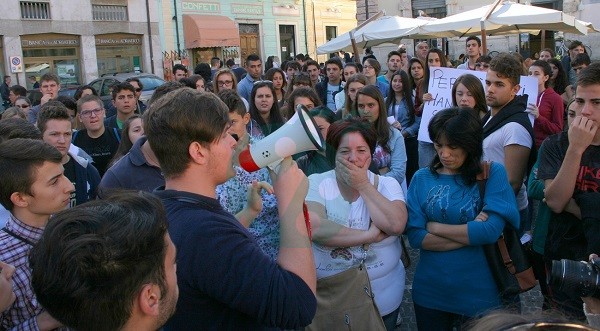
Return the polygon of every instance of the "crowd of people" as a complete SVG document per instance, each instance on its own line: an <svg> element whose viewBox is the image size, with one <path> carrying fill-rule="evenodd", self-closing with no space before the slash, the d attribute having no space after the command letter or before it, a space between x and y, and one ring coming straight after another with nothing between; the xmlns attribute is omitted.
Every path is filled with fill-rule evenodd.
<svg viewBox="0 0 600 331"><path fill-rule="evenodd" d="M479 37L466 38L466 56L458 69L485 71L485 82L466 72L452 83L452 107L437 112L427 124L421 115L433 97L429 92L430 68L452 66L443 52L423 42L417 43L412 58L404 47L387 55L387 72L371 53L358 64L348 56L332 57L322 65L300 54L283 62L272 56L264 63L258 55L248 55L242 68L216 58L198 65L191 76L184 65L173 66L173 79L157 88L147 105L139 100L143 84L135 77L111 87L112 105L107 108L91 86L81 86L73 99L59 97L60 78L50 72L40 78L41 103L34 106L18 87L12 87L0 125L0 330L50 330L68 328L85 330L316 329L312 318L335 314L328 298L338 296L325 286L355 268L366 268L370 295L384 329L395 330L405 289L404 238L421 253L412 284L412 299L419 330L461 330L477 319L499 310L519 312L519 297L500 292L482 246L495 243L506 227L513 227L531 247L531 260L544 297L543 309L555 309L574 323L599 320L600 304L586 297L584 306L578 292L547 285L553 259L585 260L600 249L597 207L600 197L600 63L591 63L581 43L573 42L569 56L558 61L550 49L541 50L538 61L525 61L514 54L484 55ZM284 127L286 122L305 110L324 141L324 149L285 157L275 171L266 168L253 172L242 168L239 156L244 150ZM538 94L534 105L518 94L523 74L538 80ZM360 328L356 310L345 314L345 328ZM489 175L483 194L477 181L485 166L489 162ZM419 127L425 127L429 140L418 140Z"/></svg>

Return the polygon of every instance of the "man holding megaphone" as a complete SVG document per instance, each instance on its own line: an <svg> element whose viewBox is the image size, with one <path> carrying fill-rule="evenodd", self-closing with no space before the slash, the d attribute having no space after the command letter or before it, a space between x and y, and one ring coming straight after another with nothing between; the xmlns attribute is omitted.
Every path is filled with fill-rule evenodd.
<svg viewBox="0 0 600 331"><path fill-rule="evenodd" d="M277 198L280 223L280 243L277 263L263 253L250 233L229 213L223 210L215 194L216 186L226 181L235 174L232 159L236 142L229 132L230 123L227 106L213 94L187 89L180 89L169 93L150 107L146 124L148 140L159 161L166 180L165 190L156 190L165 206L169 223L169 233L177 249L179 299L176 312L163 328L167 330L230 329L258 329L272 327L294 329L309 325L316 311L315 289L316 285L315 269L310 240L303 213L303 205L308 186L306 178L289 156L281 162L272 187Z"/></svg>

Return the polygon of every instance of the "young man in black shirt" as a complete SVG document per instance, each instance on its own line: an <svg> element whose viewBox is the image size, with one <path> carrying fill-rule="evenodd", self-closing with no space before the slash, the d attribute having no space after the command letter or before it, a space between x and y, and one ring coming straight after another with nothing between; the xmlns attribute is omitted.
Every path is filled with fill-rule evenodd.
<svg viewBox="0 0 600 331"><path fill-rule="evenodd" d="M66 108L63 104L57 101L49 101L42 106L38 115L37 124L44 141L58 149L62 157L62 162L64 169L64 174L70 181L75 186L75 190L71 194L69 206L72 207L96 198L96 189L100 181L100 176L94 166L85 159L76 155L69 153L72 135L71 121Z"/></svg>
<svg viewBox="0 0 600 331"><path fill-rule="evenodd" d="M77 109L78 118L83 124L85 128L75 133L73 140L73 144L81 148L93 158L95 165L102 177L106 171L108 164L118 149L120 138L119 131L115 128L107 128L104 123L105 111L102 100L98 97L93 95L87 95L78 100Z"/></svg>

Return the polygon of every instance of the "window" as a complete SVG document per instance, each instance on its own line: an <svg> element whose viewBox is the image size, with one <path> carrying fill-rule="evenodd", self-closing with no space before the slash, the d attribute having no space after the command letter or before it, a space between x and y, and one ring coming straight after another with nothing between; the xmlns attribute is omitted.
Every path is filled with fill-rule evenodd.
<svg viewBox="0 0 600 331"><path fill-rule="evenodd" d="M424 16L432 17L437 18L442 18L446 17L447 13L447 6L445 0L411 0L413 17Z"/></svg>
<svg viewBox="0 0 600 331"><path fill-rule="evenodd" d="M21 19L47 20L51 19L50 14L50 6L49 2L29 1L20 1Z"/></svg>
<svg viewBox="0 0 600 331"><path fill-rule="evenodd" d="M127 21L128 19L127 6L117 5L92 5L92 12L93 20L98 21Z"/></svg>
<svg viewBox="0 0 600 331"><path fill-rule="evenodd" d="M337 27L335 26L327 26L325 27L326 37L326 41L328 41L336 37L337 37Z"/></svg>
<svg viewBox="0 0 600 331"><path fill-rule="evenodd" d="M442 7L428 8L424 9L420 9L416 10L413 6L413 13L414 17L416 17L420 16L421 12L425 12L423 13L428 17L439 18L437 19L445 18L447 15L447 10L446 5Z"/></svg>

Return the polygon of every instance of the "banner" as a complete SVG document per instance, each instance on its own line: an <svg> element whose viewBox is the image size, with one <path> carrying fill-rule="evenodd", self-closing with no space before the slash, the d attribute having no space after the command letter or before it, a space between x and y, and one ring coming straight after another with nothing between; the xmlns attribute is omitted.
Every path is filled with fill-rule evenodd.
<svg viewBox="0 0 600 331"><path fill-rule="evenodd" d="M452 102L452 87L457 78L464 74L471 74L479 78L485 91L486 87L485 82L486 76L486 72L449 68L438 67L440 68L430 68L430 76L428 90L434 99L425 102L417 140L431 143L428 132L428 126L431 119L438 111L448 108L453 107ZM538 82L536 78L527 76L521 76L520 83L521 89L519 90L518 95L528 94L528 103L536 104L538 89ZM534 118L530 114L530 119L533 125Z"/></svg>

